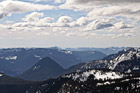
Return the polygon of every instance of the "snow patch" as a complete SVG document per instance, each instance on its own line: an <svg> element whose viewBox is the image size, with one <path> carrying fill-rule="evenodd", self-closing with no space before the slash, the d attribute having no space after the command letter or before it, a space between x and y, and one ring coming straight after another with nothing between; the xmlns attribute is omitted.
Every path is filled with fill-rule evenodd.
<svg viewBox="0 0 140 93"><path fill-rule="evenodd" d="M0 74L0 77L4 75L2 74Z"/></svg>
<svg viewBox="0 0 140 93"><path fill-rule="evenodd" d="M111 72L105 72L98 70L91 70L81 73L77 73L68 75L64 75L63 77L72 78L74 80L78 80L83 81L81 82L87 81L88 77L91 75L93 75L95 79L99 80L102 79L102 80L109 79L118 79L123 77L123 75L115 72L109 71Z"/></svg>
<svg viewBox="0 0 140 93"><path fill-rule="evenodd" d="M40 59L42 59L41 56L35 55L33 56Z"/></svg>
<svg viewBox="0 0 140 93"><path fill-rule="evenodd" d="M10 57L6 57L5 60L16 60L17 58L17 56L8 56Z"/></svg>
<svg viewBox="0 0 140 93"><path fill-rule="evenodd" d="M134 66L133 70L139 70L139 66Z"/></svg>
<svg viewBox="0 0 140 93"><path fill-rule="evenodd" d="M65 51L66 54L72 54L72 51Z"/></svg>
<svg viewBox="0 0 140 93"><path fill-rule="evenodd" d="M32 69L34 70L32 71L37 70L41 67L39 66L36 66Z"/></svg>

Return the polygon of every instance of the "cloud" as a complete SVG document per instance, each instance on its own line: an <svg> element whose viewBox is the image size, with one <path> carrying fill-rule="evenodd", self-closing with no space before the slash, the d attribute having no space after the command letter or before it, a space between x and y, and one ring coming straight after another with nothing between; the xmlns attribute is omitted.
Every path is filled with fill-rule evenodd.
<svg viewBox="0 0 140 93"><path fill-rule="evenodd" d="M38 33L34 35L42 36L43 34L44 36L49 35L54 35L52 36L59 35L63 35L67 37L75 36L78 37L91 38L108 37L116 38L121 37L130 37L134 36L134 32L124 31L125 29L130 28L131 28L131 30L135 27L129 23L125 22L115 19L115 17L103 17L95 19L91 17L87 16L85 17L81 17L74 20L72 17L68 16L62 16L57 19L54 20L54 18L48 17L42 12L33 12L29 14L27 14L24 18L23 17L21 22L13 23L14 24L1 25L1 28L8 29L6 30L20 32L22 31L31 32L35 31L33 32Z"/></svg>
<svg viewBox="0 0 140 93"><path fill-rule="evenodd" d="M21 20L26 21L34 21L39 19L40 17L44 17L44 13L34 12L32 12L32 13L25 16L26 17Z"/></svg>
<svg viewBox="0 0 140 93"><path fill-rule="evenodd" d="M87 17L80 17L80 18L76 20L76 24L80 26L83 26L88 24L89 20Z"/></svg>
<svg viewBox="0 0 140 93"><path fill-rule="evenodd" d="M129 25L122 22L119 22L114 24L114 28L120 29L131 28L134 26L130 25Z"/></svg>
<svg viewBox="0 0 140 93"><path fill-rule="evenodd" d="M135 3L140 3L140 0L66 0L66 4L72 4L70 5L78 4L82 4L86 5L85 4L92 5L96 5L99 4L97 5L106 4L122 4L126 3L124 4L132 3L130 4Z"/></svg>
<svg viewBox="0 0 140 93"><path fill-rule="evenodd" d="M40 1L46 2L53 1L55 3L64 3L66 1L64 0L35 0L35 2L42 2Z"/></svg>
<svg viewBox="0 0 140 93"><path fill-rule="evenodd" d="M110 27L114 26L113 25L111 22L111 20L107 20L103 19L101 20L95 20L87 25L86 29L84 30L91 30L102 29Z"/></svg>
<svg viewBox="0 0 140 93"><path fill-rule="evenodd" d="M119 6L110 6L98 8L96 8L91 11L87 14L90 18L95 18L100 17L103 16L101 17L108 16L122 16L127 17L140 18L139 14L140 16L140 8L139 4L133 4L135 5L131 4L133 5Z"/></svg>
<svg viewBox="0 0 140 93"><path fill-rule="evenodd" d="M99 17L112 16L120 16L134 18L139 18L140 20L140 5L139 7L140 3L140 0L66 0L66 2L58 7L61 9L71 9L75 11L85 11L89 13L87 15L91 18L97 19L95 18Z"/></svg>
<svg viewBox="0 0 140 93"><path fill-rule="evenodd" d="M72 18L68 16L61 16L58 20L57 22L60 23L68 23L72 21Z"/></svg>
<svg viewBox="0 0 140 93"><path fill-rule="evenodd" d="M54 3L64 3L66 1L64 0L55 0Z"/></svg>
<svg viewBox="0 0 140 93"><path fill-rule="evenodd" d="M33 11L38 11L47 10L56 9L56 7L54 6L48 5L36 4L27 2L19 1L5 0L7 1L4 1L0 2L0 17L1 19L7 16L11 13L23 13Z"/></svg>
<svg viewBox="0 0 140 93"><path fill-rule="evenodd" d="M23 18L21 19L24 21L13 24L13 27L41 27L39 28L43 27L41 28L46 27L70 27L70 21L71 23L73 19L71 17L67 16L63 16L59 17L57 21L55 22L53 22L54 18L49 17L45 17L44 14L45 13L36 12L32 12L32 13L27 15Z"/></svg>
<svg viewBox="0 0 140 93"><path fill-rule="evenodd" d="M47 2L50 1L54 1L52 0L35 0L35 2L39 2L43 1Z"/></svg>
<svg viewBox="0 0 140 93"><path fill-rule="evenodd" d="M60 17L59 17L56 23L52 23L51 26L54 27L69 27L69 23L73 20L72 17L66 16L62 16Z"/></svg>

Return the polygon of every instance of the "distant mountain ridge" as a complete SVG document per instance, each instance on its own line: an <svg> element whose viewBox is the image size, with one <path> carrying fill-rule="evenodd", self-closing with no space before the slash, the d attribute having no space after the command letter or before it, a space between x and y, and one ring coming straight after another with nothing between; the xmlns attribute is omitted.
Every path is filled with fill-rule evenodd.
<svg viewBox="0 0 140 93"><path fill-rule="evenodd" d="M30 68L34 65L40 60L45 57L50 57L54 60L60 65L65 68L67 68L71 66L76 64L81 63L81 60L76 57L73 55L64 53L60 51L55 49L39 48L34 48L28 49L22 48L18 48L14 49L13 48L9 49L0 49L0 71L12 76L14 76L25 71Z"/></svg>
<svg viewBox="0 0 140 93"><path fill-rule="evenodd" d="M64 68L66 69L70 67L79 63L86 62L92 60L96 60L104 58L106 55L104 53L96 51L74 51L64 50L60 48L56 47L52 47L50 48L14 48L0 49L0 72L3 72L11 76L16 76L16 75L21 73L27 70L37 63L40 60L45 57L49 57L53 59L53 60Z"/></svg>
<svg viewBox="0 0 140 93"><path fill-rule="evenodd" d="M94 48L90 47L92 48L88 47L82 47L80 48L67 48L64 50L77 51L98 51L103 53L107 55L114 54L126 48L124 47L115 47L101 48Z"/></svg>
<svg viewBox="0 0 140 93"><path fill-rule="evenodd" d="M101 52L97 51L91 51L93 50L89 51L73 51L65 50L61 50L61 52L63 52L74 55L76 57L82 61L83 62L87 62L93 60L97 60L102 59L107 56L107 55Z"/></svg>

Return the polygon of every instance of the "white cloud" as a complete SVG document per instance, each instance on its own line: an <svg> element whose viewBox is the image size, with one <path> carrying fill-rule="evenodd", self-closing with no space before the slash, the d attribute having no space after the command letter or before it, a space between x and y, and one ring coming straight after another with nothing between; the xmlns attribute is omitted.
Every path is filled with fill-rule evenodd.
<svg viewBox="0 0 140 93"><path fill-rule="evenodd" d="M114 28L121 29L128 28L132 28L134 26L127 24L126 24L122 22L119 22L114 24Z"/></svg>
<svg viewBox="0 0 140 93"><path fill-rule="evenodd" d="M32 12L32 13L25 16L26 17L21 20L26 21L35 21L39 19L40 17L44 17L44 13L34 12Z"/></svg>
<svg viewBox="0 0 140 93"><path fill-rule="evenodd" d="M111 27L113 26L110 20L107 20L104 19L100 20L95 20L87 25L87 28L84 30L91 30L102 29L106 28Z"/></svg>
<svg viewBox="0 0 140 93"><path fill-rule="evenodd" d="M46 2L53 1L55 3L64 3L66 1L64 0L35 0L35 2L42 2L40 1Z"/></svg>
<svg viewBox="0 0 140 93"><path fill-rule="evenodd" d="M140 3L140 0L66 0L66 4L74 5L75 4L81 4L86 5L84 4L91 5L95 5L108 4L127 4L132 3L130 4L135 3Z"/></svg>
<svg viewBox="0 0 140 93"><path fill-rule="evenodd" d="M140 19L140 6L139 6L140 4L140 0L122 0L124 1L120 0L66 0L66 3L59 6L59 8L64 9L71 9L77 11L85 11L89 12L88 15L89 17L93 19L93 18L96 19L98 17L113 16L119 16L128 17Z"/></svg>
<svg viewBox="0 0 140 93"><path fill-rule="evenodd" d="M66 16L62 16L60 17L59 17L56 23L49 24L53 27L69 27L69 23L73 20L72 17Z"/></svg>
<svg viewBox="0 0 140 93"><path fill-rule="evenodd" d="M53 1L51 0L35 0L35 2L46 1L44 2Z"/></svg>
<svg viewBox="0 0 140 93"><path fill-rule="evenodd" d="M61 16L58 20L57 22L60 23L68 23L72 21L72 18L68 16Z"/></svg>
<svg viewBox="0 0 140 93"><path fill-rule="evenodd" d="M77 25L82 26L88 24L89 21L87 17L80 17L80 18L76 20L76 24L79 24Z"/></svg>
<svg viewBox="0 0 140 93"><path fill-rule="evenodd" d="M55 8L57 7L49 5L35 4L27 2L19 1L5 0L7 1L4 1L0 2L0 17L1 19L7 16L11 13L23 13L31 11L36 11L34 10L38 11L47 10L53 9L57 9Z"/></svg>
<svg viewBox="0 0 140 93"><path fill-rule="evenodd" d="M66 1L64 0L56 0L53 2L58 3L64 3Z"/></svg>
<svg viewBox="0 0 140 93"><path fill-rule="evenodd" d="M94 18L100 17L103 16L101 17L108 16L122 16L127 17L140 18L139 14L140 16L140 8L139 4L131 4L133 5L119 6L110 6L98 8L96 8L91 11L87 14L88 16Z"/></svg>

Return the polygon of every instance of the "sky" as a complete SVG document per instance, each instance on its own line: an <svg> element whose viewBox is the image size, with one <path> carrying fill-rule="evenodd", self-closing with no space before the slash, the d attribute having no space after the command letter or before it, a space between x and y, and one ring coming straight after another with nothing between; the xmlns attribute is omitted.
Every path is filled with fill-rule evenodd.
<svg viewBox="0 0 140 93"><path fill-rule="evenodd" d="M65 48L68 47L108 47L112 46L121 47L125 46L126 47L140 47L140 0L0 0L0 48L23 47L48 47L57 46Z"/></svg>

